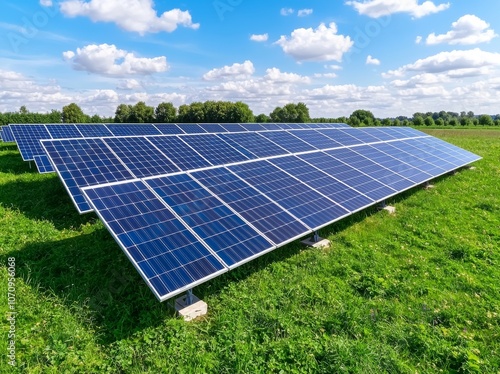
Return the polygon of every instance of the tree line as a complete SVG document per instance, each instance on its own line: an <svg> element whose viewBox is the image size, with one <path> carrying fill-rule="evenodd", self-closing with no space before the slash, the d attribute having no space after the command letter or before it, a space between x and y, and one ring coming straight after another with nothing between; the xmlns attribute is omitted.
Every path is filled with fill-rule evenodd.
<svg viewBox="0 0 500 374"><path fill-rule="evenodd" d="M246 123L257 122L298 123L313 122L346 123L354 127L363 126L449 126L453 127L466 126L500 126L500 114L494 115L483 114L475 115L472 111L459 113L446 111L434 112L415 112L412 117L400 116L393 118L376 118L371 111L360 109L353 112L349 117L311 118L306 103L290 103L280 107L276 107L271 113L254 115L248 105L242 102L216 101L195 102L181 105L177 108L171 102L163 102L154 107L141 101L133 105L127 104L119 104L116 109L114 117L106 117L95 114L91 116L87 114L75 103L64 106L61 111L53 110L49 113L42 113L30 112L24 105L16 112L0 113L0 124L4 125L16 123L160 123Z"/></svg>

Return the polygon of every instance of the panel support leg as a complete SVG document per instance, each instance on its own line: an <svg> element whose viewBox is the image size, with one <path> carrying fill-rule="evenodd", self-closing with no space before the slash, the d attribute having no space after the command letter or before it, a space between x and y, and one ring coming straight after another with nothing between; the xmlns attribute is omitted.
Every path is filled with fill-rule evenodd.
<svg viewBox="0 0 500 374"><path fill-rule="evenodd" d="M176 299L175 302L175 308L178 314L183 317L184 321L190 321L196 318L207 314L208 308L206 303L198 298L193 294L192 289L189 289L185 295Z"/></svg>
<svg viewBox="0 0 500 374"><path fill-rule="evenodd" d="M426 183L425 181L424 188L426 190L428 190L433 188L436 186L432 185L428 180Z"/></svg>
<svg viewBox="0 0 500 374"><path fill-rule="evenodd" d="M396 210L396 208L394 206L386 205L386 203L384 199L379 205L378 209L380 210L384 210L388 212L390 215L395 214Z"/></svg>

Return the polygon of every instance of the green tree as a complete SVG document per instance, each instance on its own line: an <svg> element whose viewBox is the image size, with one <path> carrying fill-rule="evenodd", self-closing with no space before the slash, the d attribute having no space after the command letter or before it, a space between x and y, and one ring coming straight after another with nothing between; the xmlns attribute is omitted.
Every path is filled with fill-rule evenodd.
<svg viewBox="0 0 500 374"><path fill-rule="evenodd" d="M353 118L358 118L360 122L360 125L365 126L373 126L374 120L375 122L375 117L371 111L359 109L354 111L349 118L350 122L351 120L352 122Z"/></svg>
<svg viewBox="0 0 500 374"><path fill-rule="evenodd" d="M175 122L177 114L177 111L173 104L169 102L162 102L156 107L154 115L155 117L155 122L160 123L171 123Z"/></svg>
<svg viewBox="0 0 500 374"><path fill-rule="evenodd" d="M457 117L453 117L448 121L448 125L451 126L455 127L459 125L460 123L459 119ZM446 123L443 124L446 126Z"/></svg>
<svg viewBox="0 0 500 374"><path fill-rule="evenodd" d="M154 120L154 108L151 106L147 106L145 102L140 101L133 106L132 107L130 117L131 122L136 123L152 123Z"/></svg>
<svg viewBox="0 0 500 374"><path fill-rule="evenodd" d="M114 122L117 123L124 123L131 122L130 119L131 114L132 110L132 105L120 104L117 108L115 112Z"/></svg>
<svg viewBox="0 0 500 374"><path fill-rule="evenodd" d="M392 126L401 126L401 121L397 118L395 119L394 120Z"/></svg>
<svg viewBox="0 0 500 374"><path fill-rule="evenodd" d="M472 126L472 119L467 116L461 116L460 121L460 125L463 126Z"/></svg>
<svg viewBox="0 0 500 374"><path fill-rule="evenodd" d="M423 120L422 116L418 115L413 118L413 125L419 127L419 126L423 126L424 124L424 118Z"/></svg>
<svg viewBox="0 0 500 374"><path fill-rule="evenodd" d="M270 116L272 122L278 122L283 123L287 122L294 123L302 123L310 121L309 111L305 103L300 103L296 104L290 103L282 107L276 107Z"/></svg>
<svg viewBox="0 0 500 374"><path fill-rule="evenodd" d="M437 118L435 122L435 125L438 126L444 126L445 124L444 120L441 118Z"/></svg>
<svg viewBox="0 0 500 374"><path fill-rule="evenodd" d="M254 122L255 118L253 112L248 105L240 101L235 103L230 103L228 114L224 122L233 123L247 123Z"/></svg>
<svg viewBox="0 0 500 374"><path fill-rule="evenodd" d="M494 122L491 116L489 115L484 114L479 117L479 125L484 126L494 126Z"/></svg>
<svg viewBox="0 0 500 374"><path fill-rule="evenodd" d="M391 119L389 118L384 118L381 123L383 125L381 126L389 127L387 126L392 126L393 123Z"/></svg>
<svg viewBox="0 0 500 374"><path fill-rule="evenodd" d="M255 122L259 123L263 123L270 122L270 118L265 114L260 114L255 117Z"/></svg>
<svg viewBox="0 0 500 374"><path fill-rule="evenodd" d="M435 124L435 122L433 118L431 117L433 116L427 116L424 121L425 126L434 126Z"/></svg>
<svg viewBox="0 0 500 374"><path fill-rule="evenodd" d="M62 108L62 119L64 123L81 123L85 122L85 116L82 110L77 104L73 103L70 104Z"/></svg>

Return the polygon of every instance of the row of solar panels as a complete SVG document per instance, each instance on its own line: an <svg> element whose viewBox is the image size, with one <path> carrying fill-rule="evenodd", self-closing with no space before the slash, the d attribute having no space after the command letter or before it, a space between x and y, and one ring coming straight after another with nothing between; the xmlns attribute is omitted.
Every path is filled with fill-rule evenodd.
<svg viewBox="0 0 500 374"><path fill-rule="evenodd" d="M410 188L479 159L476 155L410 128L377 128L351 129L286 130L254 133L132 137L96 139L43 140L42 144L61 178L82 211L85 206L95 210L158 299L164 300L353 213Z"/></svg>

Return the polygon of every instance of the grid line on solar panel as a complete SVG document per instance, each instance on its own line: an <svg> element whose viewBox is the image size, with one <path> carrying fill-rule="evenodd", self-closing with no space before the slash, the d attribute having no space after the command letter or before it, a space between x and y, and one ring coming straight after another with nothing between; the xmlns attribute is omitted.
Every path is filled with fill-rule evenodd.
<svg viewBox="0 0 500 374"><path fill-rule="evenodd" d="M275 244L280 245L306 235L310 230L297 219L239 177L225 168L220 168L212 169L190 173L191 177L197 181L208 189L254 226Z"/></svg>
<svg viewBox="0 0 500 374"><path fill-rule="evenodd" d="M46 154L42 154L44 155L35 155L34 157L34 161L38 170L40 174L49 173L51 173L55 171L50 161L50 160Z"/></svg>
<svg viewBox="0 0 500 374"><path fill-rule="evenodd" d="M83 136L74 124L54 124L46 126L49 133L53 139L59 139L78 138L82 138Z"/></svg>
<svg viewBox="0 0 500 374"><path fill-rule="evenodd" d="M33 160L33 155L39 155L44 153L39 139L52 139L48 131L44 125L32 124L34 125L18 125L14 124L10 126L19 150L24 161L28 161Z"/></svg>
<svg viewBox="0 0 500 374"><path fill-rule="evenodd" d="M46 154L50 157L55 168L63 182L77 208L81 213L91 211L90 206L82 194L80 188L88 186L97 185L112 182L134 179L132 173L121 162L108 147L102 139L94 138L84 138L82 139L54 140L42 140L41 142Z"/></svg>
<svg viewBox="0 0 500 374"><path fill-rule="evenodd" d="M202 155L207 160L214 165L220 165L239 162L249 160L249 158L231 146L215 134L207 134L205 135L188 135L180 137L185 143Z"/></svg>
<svg viewBox="0 0 500 374"><path fill-rule="evenodd" d="M295 156L291 156L273 159L269 161L288 173L335 202L350 212L354 212L359 210L374 203L374 200L334 178L313 165Z"/></svg>
<svg viewBox="0 0 500 374"><path fill-rule="evenodd" d="M83 192L118 243L158 299L162 301L221 274L227 270L217 257L186 228L173 213L142 181L126 181L128 182L104 186L86 187Z"/></svg>
<svg viewBox="0 0 500 374"><path fill-rule="evenodd" d="M286 150L272 142L256 132L252 132L248 133L235 133L223 134L217 135L227 143L249 158L262 158L272 156L280 155L289 153Z"/></svg>
<svg viewBox="0 0 500 374"><path fill-rule="evenodd" d="M228 132L247 132L247 131L244 127L237 123L222 123L221 126Z"/></svg>
<svg viewBox="0 0 500 374"><path fill-rule="evenodd" d="M236 267L260 254L272 251L276 247L247 222L239 216L220 200L185 173L173 176L156 178L144 180L166 204L171 207L187 226L196 233L229 268Z"/></svg>
<svg viewBox="0 0 500 374"><path fill-rule="evenodd" d="M270 131L268 132L258 132L263 136L274 143L278 146L284 149L290 153L295 153L311 151L316 149L308 143L301 140L289 132L285 131Z"/></svg>
<svg viewBox="0 0 500 374"><path fill-rule="evenodd" d="M182 131L186 134L200 134L207 133L200 125L196 124L192 124L180 123L182 124L177 124Z"/></svg>
<svg viewBox="0 0 500 374"><path fill-rule="evenodd" d="M137 178L141 178L155 175L168 174L180 171L163 153L144 137L136 137L120 138L117 137L113 138L103 138L104 142L110 147L115 154Z"/></svg>
<svg viewBox="0 0 500 374"><path fill-rule="evenodd" d="M5 142L15 142L15 139L12 132L11 128L7 125L2 127L2 140Z"/></svg>
<svg viewBox="0 0 500 374"><path fill-rule="evenodd" d="M304 129L299 131L289 131L289 133L297 137L301 140L308 143L316 149L327 149L339 147L342 147L342 144L323 134L317 130Z"/></svg>
<svg viewBox="0 0 500 374"><path fill-rule="evenodd" d="M180 127L175 124L155 124L156 128L163 134L166 135L184 134L184 131L181 130Z"/></svg>
<svg viewBox="0 0 500 374"><path fill-rule="evenodd" d="M227 168L253 187L271 199L311 229L315 230L327 224L340 217L347 215L348 211L300 181L265 160L260 160L249 163L231 166Z"/></svg>

